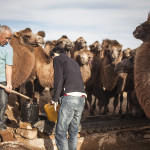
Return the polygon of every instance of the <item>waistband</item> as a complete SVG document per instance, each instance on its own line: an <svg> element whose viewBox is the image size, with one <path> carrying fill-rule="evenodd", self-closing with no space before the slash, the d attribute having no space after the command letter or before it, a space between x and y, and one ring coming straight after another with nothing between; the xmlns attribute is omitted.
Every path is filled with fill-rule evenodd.
<svg viewBox="0 0 150 150"><path fill-rule="evenodd" d="M64 96L71 96L73 95L64 94ZM81 97L85 97L85 95L80 95L82 96L78 96Z"/></svg>

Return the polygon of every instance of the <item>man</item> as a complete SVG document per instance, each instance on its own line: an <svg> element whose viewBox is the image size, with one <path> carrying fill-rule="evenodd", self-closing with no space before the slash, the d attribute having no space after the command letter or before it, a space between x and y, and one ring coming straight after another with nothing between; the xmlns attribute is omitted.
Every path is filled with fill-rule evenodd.
<svg viewBox="0 0 150 150"><path fill-rule="evenodd" d="M4 26L0 26L0 84L4 85L7 87L4 89L0 88L0 130L4 130L6 129L6 125L4 123L4 116L8 100L8 94L11 93L12 87L12 74L13 56L13 50L9 43L10 40L12 36L12 31L8 26L2 25Z"/></svg>
<svg viewBox="0 0 150 150"><path fill-rule="evenodd" d="M53 97L52 104L54 104L55 110L59 99L60 106L58 114L57 125L56 123L55 138L56 144L59 150L76 150L78 142L78 128L81 118L82 113L84 108L86 93L85 95L84 85L81 74L79 66L77 62L65 54L62 48L58 47L56 47L51 51L50 56L55 59L53 60L54 74L54 95ZM62 96L60 99L58 97ZM68 136L67 134L68 131Z"/></svg>

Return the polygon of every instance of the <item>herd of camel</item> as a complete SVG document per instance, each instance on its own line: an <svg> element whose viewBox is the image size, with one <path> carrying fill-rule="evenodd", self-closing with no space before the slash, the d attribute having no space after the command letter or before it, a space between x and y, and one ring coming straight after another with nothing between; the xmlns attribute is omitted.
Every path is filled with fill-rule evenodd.
<svg viewBox="0 0 150 150"><path fill-rule="evenodd" d="M87 99L85 109L88 108L91 115L94 115L95 105L97 105L99 109L99 114L106 114L110 111L108 106L109 102L113 97L113 114L118 113L122 113L123 92L127 92L127 105L126 110L128 114L135 116L141 116L146 115L147 118L150 119L150 15L149 13L147 21L138 26L133 33L134 37L143 41L142 45L133 50L129 48L122 50L122 45L116 40L104 39L101 44L97 40L92 44L88 46L84 38L80 37L74 42L70 41L68 37L64 35L60 39L51 41L44 42L45 32L40 30L37 34L33 34L30 28L25 29L14 33L10 43L13 48L14 53L13 60L13 73L12 80L13 88L22 92L25 91L25 94L32 98L35 97L39 100L40 99L40 95L45 88L49 90L52 97L52 92L51 92L54 87L54 78L53 61L50 57L50 52L55 46L59 46L64 48L66 54L70 57L77 61L78 65L79 64L87 95ZM120 104L119 112L115 112L117 111L118 104Z"/></svg>

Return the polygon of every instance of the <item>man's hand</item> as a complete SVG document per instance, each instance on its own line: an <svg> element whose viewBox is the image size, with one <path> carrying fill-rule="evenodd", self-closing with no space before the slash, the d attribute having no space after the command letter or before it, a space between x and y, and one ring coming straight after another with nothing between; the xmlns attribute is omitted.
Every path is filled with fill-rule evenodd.
<svg viewBox="0 0 150 150"><path fill-rule="evenodd" d="M5 88L5 91L9 93L11 93L12 89L12 85L11 84L7 84Z"/></svg>
<svg viewBox="0 0 150 150"><path fill-rule="evenodd" d="M51 100L51 104L54 105L54 110L57 111L58 103L59 102L55 102Z"/></svg>

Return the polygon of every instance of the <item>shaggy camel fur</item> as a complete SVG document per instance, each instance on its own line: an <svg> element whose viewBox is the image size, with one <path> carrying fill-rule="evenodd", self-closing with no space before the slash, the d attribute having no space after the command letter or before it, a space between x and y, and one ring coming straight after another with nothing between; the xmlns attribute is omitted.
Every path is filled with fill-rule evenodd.
<svg viewBox="0 0 150 150"><path fill-rule="evenodd" d="M34 84L33 98L34 96L38 101L39 103L41 93L42 93L45 88L47 88L52 89L54 86L54 74L53 65L53 61L45 51L42 47L37 47L36 49L35 47L33 54L34 52L35 60L35 64L34 69L30 77L31 78L35 77ZM50 96L49 94L49 99L51 99L51 95L49 92Z"/></svg>
<svg viewBox="0 0 150 150"><path fill-rule="evenodd" d="M50 55L47 55L42 47L37 47L34 49L34 53L33 51L35 58L35 69L36 75L39 81L41 86L46 87L53 88L53 76L52 76L54 72L53 69L53 63L52 59L48 56Z"/></svg>
<svg viewBox="0 0 150 150"><path fill-rule="evenodd" d="M100 77L100 81L105 90L113 91L117 86L117 94L115 94L114 99L114 109L113 113L115 113L117 105L118 105L118 100L120 100L120 108L119 113L122 113L122 106L123 96L122 96L125 84L125 81L127 74L123 73L117 73L114 71L115 65L121 61L122 57L122 53L121 48L122 50L122 45L117 42L116 40L112 40L106 39L107 40L103 40L102 47L104 52L104 56L101 61L101 68ZM107 102L109 103L108 100Z"/></svg>
<svg viewBox="0 0 150 150"><path fill-rule="evenodd" d="M14 88L16 88L23 84L28 78L32 71L34 67L35 59L35 58L32 52L36 46L43 44L44 42L43 38L41 36L33 34L31 30L32 29L27 28L24 30L22 30L19 32L14 33L14 34L10 42L10 43L12 47L14 52L13 59L13 65L12 84Z"/></svg>
<svg viewBox="0 0 150 150"><path fill-rule="evenodd" d="M135 89L138 100L146 115L149 120L150 118L150 15L149 13L147 21L140 25L141 26L136 27L135 31L133 33L134 37L143 41L143 43L137 50L135 60L134 73L134 77Z"/></svg>

